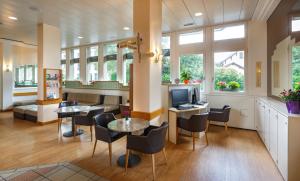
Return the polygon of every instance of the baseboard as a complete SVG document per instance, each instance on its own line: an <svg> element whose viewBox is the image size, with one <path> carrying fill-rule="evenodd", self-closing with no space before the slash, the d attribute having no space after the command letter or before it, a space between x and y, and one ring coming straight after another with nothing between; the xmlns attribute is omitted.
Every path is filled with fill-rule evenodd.
<svg viewBox="0 0 300 181"><path fill-rule="evenodd" d="M54 120L43 122L38 121L36 122L37 124L43 126L41 125L46 125L58 122L58 119L57 119L55 120Z"/></svg>

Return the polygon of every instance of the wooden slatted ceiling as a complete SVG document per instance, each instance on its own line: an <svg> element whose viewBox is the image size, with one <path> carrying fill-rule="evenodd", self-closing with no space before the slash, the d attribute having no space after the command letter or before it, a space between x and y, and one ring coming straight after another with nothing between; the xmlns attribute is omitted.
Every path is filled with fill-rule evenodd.
<svg viewBox="0 0 300 181"><path fill-rule="evenodd" d="M62 42L62 47L66 47L102 41L107 41L125 38L133 36L132 31L123 31L124 26L132 27L132 12L133 0L41 0L0 0L0 20L3 24L0 27L0 38L7 38L19 40L32 44L36 44L36 23L43 22L52 25L57 26L61 28ZM251 19L257 4L258 0L163 0L163 32L175 31L193 27L184 27L184 24L195 23L194 27L219 24L236 21ZM7 18L9 16L14 16L18 17L18 21L13 21ZM193 16L197 12L202 12L203 16L198 17ZM78 39L77 36L83 36L83 39Z"/></svg>

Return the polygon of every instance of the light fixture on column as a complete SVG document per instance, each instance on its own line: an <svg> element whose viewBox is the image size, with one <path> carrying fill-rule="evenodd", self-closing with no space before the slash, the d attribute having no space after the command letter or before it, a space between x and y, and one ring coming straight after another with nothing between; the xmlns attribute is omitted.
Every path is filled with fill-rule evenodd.
<svg viewBox="0 0 300 181"><path fill-rule="evenodd" d="M161 52L161 50L160 52L157 48L155 51L155 63L157 63L162 60L163 56Z"/></svg>
<svg viewBox="0 0 300 181"><path fill-rule="evenodd" d="M5 70L6 72L10 72L11 68L10 70L10 65L8 64L6 64L6 69Z"/></svg>

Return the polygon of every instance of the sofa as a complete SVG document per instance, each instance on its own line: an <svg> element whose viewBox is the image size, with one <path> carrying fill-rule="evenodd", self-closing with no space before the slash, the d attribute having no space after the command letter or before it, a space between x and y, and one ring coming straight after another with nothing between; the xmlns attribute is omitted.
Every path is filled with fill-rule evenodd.
<svg viewBox="0 0 300 181"><path fill-rule="evenodd" d="M35 122L37 121L37 105L26 105L24 106L17 106L13 108L14 119L15 118L26 120L27 120Z"/></svg>
<svg viewBox="0 0 300 181"><path fill-rule="evenodd" d="M85 105L92 106L99 105L100 101L100 95L96 94L77 93L67 93L67 96L66 97L68 102L70 102L74 101L78 102L79 105Z"/></svg>
<svg viewBox="0 0 300 181"><path fill-rule="evenodd" d="M104 112L107 113L113 113L115 115L120 114L120 104L122 104L122 96L106 95L100 95L100 105L104 107Z"/></svg>

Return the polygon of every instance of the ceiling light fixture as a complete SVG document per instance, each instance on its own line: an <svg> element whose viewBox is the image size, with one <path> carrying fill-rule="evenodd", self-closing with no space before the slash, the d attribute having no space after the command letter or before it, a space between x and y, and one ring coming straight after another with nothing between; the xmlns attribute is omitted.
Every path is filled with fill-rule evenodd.
<svg viewBox="0 0 300 181"><path fill-rule="evenodd" d="M9 16L8 18L12 20L18 20L18 18L17 17Z"/></svg>
<svg viewBox="0 0 300 181"><path fill-rule="evenodd" d="M79 40L80 39L84 38L82 36L78 36Z"/></svg>
<svg viewBox="0 0 300 181"><path fill-rule="evenodd" d="M123 27L123 30L127 31L131 29L128 27Z"/></svg>
<svg viewBox="0 0 300 181"><path fill-rule="evenodd" d="M200 12L198 12L196 13L195 14L196 17L204 15Z"/></svg>

